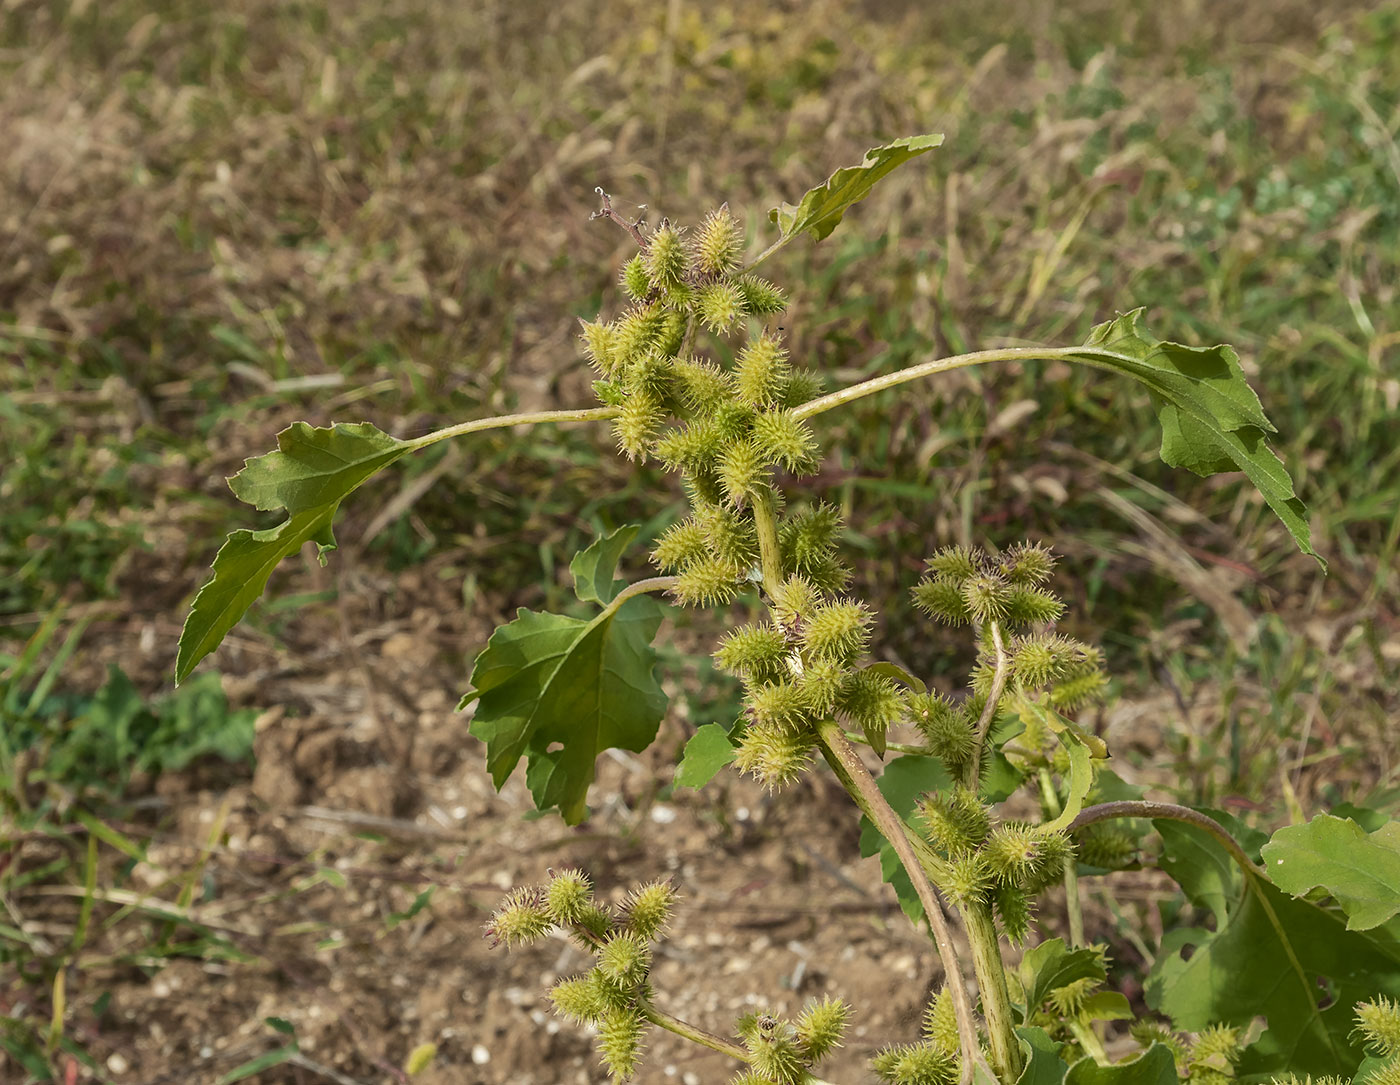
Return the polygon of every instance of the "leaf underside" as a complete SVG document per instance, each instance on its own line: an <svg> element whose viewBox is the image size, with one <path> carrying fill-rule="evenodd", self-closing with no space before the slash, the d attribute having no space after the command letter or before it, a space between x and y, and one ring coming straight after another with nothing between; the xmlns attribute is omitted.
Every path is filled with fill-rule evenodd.
<svg viewBox="0 0 1400 1085"><path fill-rule="evenodd" d="M288 516L280 525L260 531L241 529L232 532L214 558L211 578L198 590L183 628L177 649L176 682L184 681L198 662L215 649L263 591L276 565L310 541L317 544L321 558L336 546L331 526L340 502L367 479L415 447L386 434L369 423L340 424L319 428L300 421L278 434L278 450L246 461L244 468L228 481L237 498L261 510L285 509Z"/></svg>
<svg viewBox="0 0 1400 1085"><path fill-rule="evenodd" d="M823 184L808 190L796 205L785 203L769 212L770 221L777 224L784 239L809 230L818 242L828 236L842 220L847 209L867 196L877 182L894 169L915 157L941 145L944 138L942 134L927 134L902 138L868 150L861 164L837 170Z"/></svg>

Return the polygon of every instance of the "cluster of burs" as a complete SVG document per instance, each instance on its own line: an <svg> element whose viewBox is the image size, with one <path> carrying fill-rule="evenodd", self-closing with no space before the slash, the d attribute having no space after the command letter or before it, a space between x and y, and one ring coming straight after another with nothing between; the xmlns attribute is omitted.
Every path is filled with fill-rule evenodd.
<svg viewBox="0 0 1400 1085"><path fill-rule="evenodd" d="M559 1014L596 1030L599 1054L614 1080L626 1080L636 1071L647 1031L658 1013L651 1004L653 947L663 936L675 902L675 890L667 880L636 887L616 908L598 902L589 880L582 872L568 869L554 875L548 886L516 890L501 904L487 925L487 937L508 946L531 943L558 929L595 958L589 972L557 981L549 994ZM732 1085L802 1085L815 1065L839 1045L850 1014L846 1005L836 998L810 1002L793 1021L765 1013L747 1014L737 1022L743 1049L735 1052L749 1067L733 1079Z"/></svg>

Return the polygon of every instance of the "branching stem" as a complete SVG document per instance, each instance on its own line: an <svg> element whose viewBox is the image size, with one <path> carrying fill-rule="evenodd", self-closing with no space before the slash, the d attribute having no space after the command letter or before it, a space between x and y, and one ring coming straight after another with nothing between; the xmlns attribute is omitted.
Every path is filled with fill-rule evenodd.
<svg viewBox="0 0 1400 1085"><path fill-rule="evenodd" d="M977 792L981 765L987 737L995 717L998 704L1004 689L1009 672L1010 659L1007 653L999 624L993 620L989 624L996 655L995 668L991 687L978 724L975 747L967 768L968 778L967 785L973 792Z"/></svg>
<svg viewBox="0 0 1400 1085"><path fill-rule="evenodd" d="M959 1037L963 1085L971 1083L976 1059L980 1059L975 1019L947 921L928 875L908 836L908 827L888 803L854 749L835 722L828 720L817 725L818 739L824 756L834 773L860 809L873 823L894 849L916 891L928 922L953 1002Z"/></svg>
<svg viewBox="0 0 1400 1085"><path fill-rule="evenodd" d="M885 747L886 751L916 756L935 757L934 753L926 747L894 742L886 742ZM851 742L868 746L873 746L869 739L863 734L843 729L843 735Z"/></svg>
<svg viewBox="0 0 1400 1085"><path fill-rule="evenodd" d="M637 1008L645 1019L656 1025L693 1042L730 1057L748 1063L749 1053L739 1044L695 1026L659 1009L646 1000L639 1000Z"/></svg>

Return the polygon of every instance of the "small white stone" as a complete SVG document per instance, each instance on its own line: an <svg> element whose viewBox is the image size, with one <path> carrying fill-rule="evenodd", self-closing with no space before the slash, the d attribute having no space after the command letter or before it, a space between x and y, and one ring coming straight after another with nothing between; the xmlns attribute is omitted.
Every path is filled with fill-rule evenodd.
<svg viewBox="0 0 1400 1085"><path fill-rule="evenodd" d="M692 1071L687 1071L682 1076L682 1081L683 1085L700 1085L701 1080L697 1074Z"/></svg>
<svg viewBox="0 0 1400 1085"><path fill-rule="evenodd" d="M106 1065L110 1072L116 1075L121 1075L127 1072L129 1068L129 1064L127 1059L119 1053L113 1053L106 1061Z"/></svg>
<svg viewBox="0 0 1400 1085"><path fill-rule="evenodd" d="M474 1064L479 1065L484 1065L490 1062L491 1056L489 1051L483 1044L477 1044L472 1047L471 1057Z"/></svg>
<svg viewBox="0 0 1400 1085"><path fill-rule="evenodd" d="M666 805L657 805L652 807L650 813L650 817L652 821L658 824L670 824L674 822L678 816L674 808Z"/></svg>
<svg viewBox="0 0 1400 1085"><path fill-rule="evenodd" d="M741 822L749 820L750 816L749 808L741 806L735 810L735 816L736 820Z"/></svg>
<svg viewBox="0 0 1400 1085"><path fill-rule="evenodd" d="M208 1045L204 1045L199 1050L199 1054L201 1058L206 1059L211 1058L214 1053L213 1048Z"/></svg>

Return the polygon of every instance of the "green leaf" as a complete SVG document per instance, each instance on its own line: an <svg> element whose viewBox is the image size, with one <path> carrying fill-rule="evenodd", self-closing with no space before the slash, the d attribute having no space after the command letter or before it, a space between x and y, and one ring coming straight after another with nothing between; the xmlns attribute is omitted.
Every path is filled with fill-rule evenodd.
<svg viewBox="0 0 1400 1085"><path fill-rule="evenodd" d="M726 730L719 724L710 723L701 726L686 744L674 781L677 786L699 789L709 782L724 766L732 762L735 756L735 747Z"/></svg>
<svg viewBox="0 0 1400 1085"><path fill-rule="evenodd" d="M920 693L927 693L926 684L903 668L891 662L882 661L869 664L863 669L866 673L886 677L909 687Z"/></svg>
<svg viewBox="0 0 1400 1085"><path fill-rule="evenodd" d="M1060 815L1043 827L1047 831L1061 831L1067 829L1083 808L1084 800L1092 786L1094 773L1092 757L1089 748L1072 732L1065 732L1061 737L1067 749L1070 763L1068 778L1068 793Z"/></svg>
<svg viewBox="0 0 1400 1085"><path fill-rule="evenodd" d="M1242 1077L1288 1071L1300 1074L1351 1076L1362 1059L1362 1050L1351 1041L1353 1004L1379 994L1400 998L1400 942L1384 928L1372 932L1348 931L1339 913L1290 897L1257 874L1240 872L1218 841L1194 827L1157 820L1165 848L1162 864L1192 899L1217 911L1217 930L1178 929L1166 936L1146 985L1148 1005L1169 1016L1177 1029L1194 1032L1214 1023L1245 1025L1257 1015L1267 1019L1268 1029L1244 1054L1239 1069Z"/></svg>
<svg viewBox="0 0 1400 1085"><path fill-rule="evenodd" d="M1126 996L1117 991L1100 990L1094 993L1084 1000L1081 1007L1081 1016L1088 1021L1102 1021L1133 1020L1136 1016Z"/></svg>
<svg viewBox="0 0 1400 1085"><path fill-rule="evenodd" d="M623 553L640 529L635 525L627 525L596 541L574 557L569 566L575 582L575 593L581 601L607 605L621 589L627 586L627 581L614 579L615 569Z"/></svg>
<svg viewBox="0 0 1400 1085"><path fill-rule="evenodd" d="M1042 1028L1019 1026L1015 1029L1021 1049L1026 1057L1026 1065L1016 1085L1062 1085L1068 1068L1059 1055L1061 1045L1050 1037Z"/></svg>
<svg viewBox="0 0 1400 1085"><path fill-rule="evenodd" d="M989 732L987 742L988 760L979 778L979 796L988 803L1002 802L1021 788L1025 781L1026 775L1010 761L1002 750L1005 745L1025 731L1024 721L1016 714L999 711Z"/></svg>
<svg viewBox="0 0 1400 1085"><path fill-rule="evenodd" d="M1238 865L1216 840L1203 830L1179 821L1160 819L1152 823L1165 843L1159 866L1176 881L1192 904L1210 910L1218 927L1224 924L1242 886L1242 873Z"/></svg>
<svg viewBox="0 0 1400 1085"><path fill-rule="evenodd" d="M796 206L786 203L769 211L770 220L778 225L784 240L809 230L818 242L828 236L841 221L848 208L866 197L881 178L903 163L942 144L943 134L928 134L902 138L869 150L860 165L837 170L821 185L808 190Z"/></svg>
<svg viewBox="0 0 1400 1085"><path fill-rule="evenodd" d="M1094 950L1085 948L1070 949L1061 938L1055 938L1039 944L1025 953L1019 966L1018 977L1025 995L1026 1019L1030 1017L1053 991L1081 979L1090 978L1102 981L1106 978L1106 969L1103 957Z"/></svg>
<svg viewBox="0 0 1400 1085"><path fill-rule="evenodd" d="M429 886L415 896L414 900L406 910L392 913L385 918L384 925L386 930L392 930L401 924L416 917L423 909L429 905L435 892L436 886Z"/></svg>
<svg viewBox="0 0 1400 1085"><path fill-rule="evenodd" d="M896 813L907 821L914 815L920 797L929 792L945 790L952 786L952 782L941 762L935 758L916 755L906 755L891 761L877 780L879 789ZM916 924L923 918L923 909L911 882L892 846L883 837L873 822L862 816L860 823L860 853L866 857L878 855L884 880L893 887L903 911Z"/></svg>
<svg viewBox="0 0 1400 1085"><path fill-rule="evenodd" d="M1086 748L1093 758L1102 760L1110 757L1106 743L1098 736L1081 728L1078 724L1064 716L1051 706L1035 697L1023 694L1015 694L1006 698L1005 707L1009 713L1019 716L1025 723L1038 722L1063 740L1067 734L1075 743Z"/></svg>
<svg viewBox="0 0 1400 1085"><path fill-rule="evenodd" d="M471 690L462 703L479 698L470 733L487 743L487 763L497 789L503 785L523 756L527 759L526 781L539 810L558 807L567 823L576 824L585 816L587 790L594 776L596 758L607 747L641 752L654 740L667 700L653 673L656 657L651 645L663 615L660 606L648 597L634 597L616 610L609 608L590 621L521 609L515 621L497 629L474 664Z"/></svg>
<svg viewBox="0 0 1400 1085"><path fill-rule="evenodd" d="M215 1085L231 1085L235 1082L241 1081L287 1062L299 1054L299 1046L294 1042L265 1053L245 1062L217 1079Z"/></svg>
<svg viewBox="0 0 1400 1085"><path fill-rule="evenodd" d="M200 660L213 651L263 591L275 566L309 541L317 542L321 560L336 546L331 526L340 502L367 479L415 447L390 436L368 423L339 424L319 429L298 421L278 435L278 450L247 461L244 468L228 482L237 498L261 510L285 509L289 516L280 525L259 531L240 529L232 532L213 560L212 576L197 593L179 639L176 667L176 683L184 680Z"/></svg>
<svg viewBox="0 0 1400 1085"><path fill-rule="evenodd" d="M1160 456L1168 465L1185 467L1201 475L1236 469L1244 471L1303 551L1326 567L1311 545L1305 505L1296 497L1290 476L1266 442L1267 435L1276 432L1244 376L1236 352L1227 345L1200 348L1159 341L1141 325L1141 307L1095 327L1076 359L1091 365L1129 375L1147 385L1153 394L1163 431Z"/></svg>
<svg viewBox="0 0 1400 1085"><path fill-rule="evenodd" d="M1155 1041L1150 1048L1140 1056L1130 1061L1109 1066L1100 1066L1090 1058L1081 1059L1069 1071L1064 1085L1179 1085L1180 1079L1177 1073L1174 1056L1169 1048Z"/></svg>
<svg viewBox="0 0 1400 1085"><path fill-rule="evenodd" d="M973 1085L1001 1085L1001 1083L986 1064L985 1059L979 1058L973 1069Z"/></svg>
<svg viewBox="0 0 1400 1085"><path fill-rule="evenodd" d="M1323 814L1300 826L1288 826L1277 831L1261 852L1271 881L1292 896L1302 896L1317 888L1326 890L1347 915L1349 930L1365 930L1378 926L1400 912L1400 822L1390 821L1369 835L1353 821Z"/></svg>

